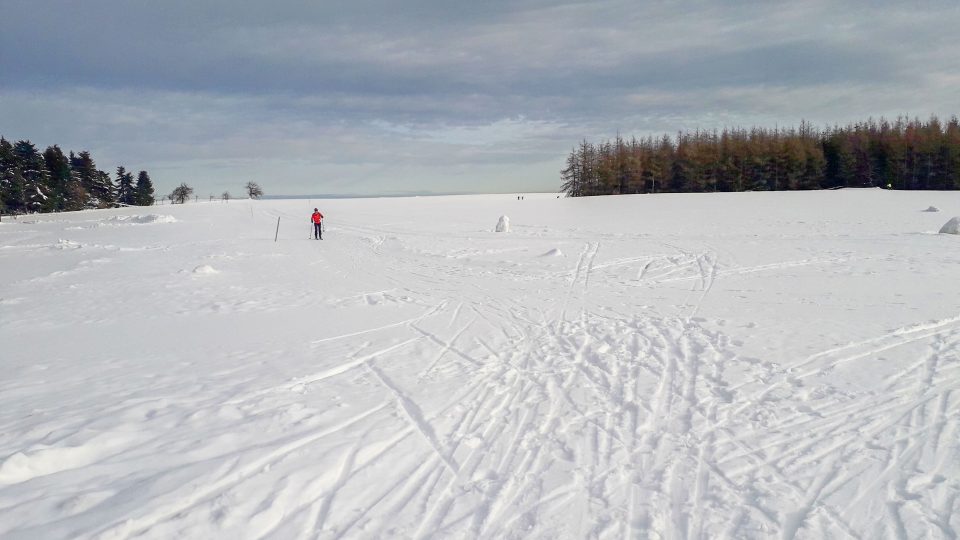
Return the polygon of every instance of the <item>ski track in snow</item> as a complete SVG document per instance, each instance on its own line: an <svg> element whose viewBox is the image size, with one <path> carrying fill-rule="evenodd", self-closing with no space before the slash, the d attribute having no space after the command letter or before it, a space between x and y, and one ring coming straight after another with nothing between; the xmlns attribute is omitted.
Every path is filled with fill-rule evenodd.
<svg viewBox="0 0 960 540"><path fill-rule="evenodd" d="M759 247L752 227L731 218L744 236L731 239L694 232L649 241L600 226L593 232L527 224L550 222L550 207L582 202L530 197L536 219L512 209L513 233L498 236L478 224L453 222L440 232L431 226L484 208L487 217L503 214L494 196L449 200L459 211L417 200L424 217L409 219L401 201L324 201L329 227L322 243L288 238L276 245L261 232L279 219L308 224L297 201L169 207L175 226L68 228L87 219L84 213L43 218L21 234L5 228L0 261L26 260L0 290L0 338L18 346L40 342L37 354L15 353L0 389L0 533L3 538L393 538L956 538L960 518L960 316L955 309L907 312L863 305L855 290L866 260L903 278L921 267L922 258L892 259L853 239L787 246L776 235ZM168 346L124 320L128 297L148 282L145 320L186 340ZM223 228L181 243L191 225L225 222L242 240L227 240ZM108 349L72 327L121 335L122 350ZM219 274L198 279L180 272L213 257ZM73 353L41 343L56 334L75 340ZM826 292L815 283L825 275L842 284ZM539 258L553 246L572 256ZM959 298L956 285L942 285L940 293ZM926 293L894 286L898 295ZM817 316L830 323L804 325Z"/></svg>

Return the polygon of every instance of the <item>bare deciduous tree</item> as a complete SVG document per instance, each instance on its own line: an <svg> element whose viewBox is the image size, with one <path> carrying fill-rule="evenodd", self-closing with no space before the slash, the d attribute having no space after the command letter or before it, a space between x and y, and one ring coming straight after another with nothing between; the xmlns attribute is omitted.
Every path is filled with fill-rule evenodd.
<svg viewBox="0 0 960 540"><path fill-rule="evenodd" d="M183 204L193 193L193 189L185 183L181 183L181 185L175 188L171 194L169 195L169 199L174 203Z"/></svg>
<svg viewBox="0 0 960 540"><path fill-rule="evenodd" d="M248 194L249 198L254 199L258 199L263 195L263 191L261 187L255 182L250 181L244 186Z"/></svg>

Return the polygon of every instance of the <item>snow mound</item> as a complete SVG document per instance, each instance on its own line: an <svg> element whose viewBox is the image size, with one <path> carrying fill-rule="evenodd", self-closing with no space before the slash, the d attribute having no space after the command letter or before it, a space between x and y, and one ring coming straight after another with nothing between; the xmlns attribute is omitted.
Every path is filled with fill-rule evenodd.
<svg viewBox="0 0 960 540"><path fill-rule="evenodd" d="M926 209L922 211L925 212L938 212L940 211L939 208L938 208L934 206L930 206Z"/></svg>
<svg viewBox="0 0 960 540"><path fill-rule="evenodd" d="M949 220L939 231L939 233L946 234L960 234L960 215Z"/></svg>
<svg viewBox="0 0 960 540"><path fill-rule="evenodd" d="M496 226L496 232L510 232L509 216L503 215L499 219L499 220Z"/></svg>
<svg viewBox="0 0 960 540"><path fill-rule="evenodd" d="M194 268L192 272L195 274L206 275L218 274L219 271L208 265L201 265Z"/></svg>
<svg viewBox="0 0 960 540"><path fill-rule="evenodd" d="M80 249L83 245L79 243L74 241L63 239L58 239L57 243L50 246L53 249L61 250L72 249Z"/></svg>
<svg viewBox="0 0 960 540"><path fill-rule="evenodd" d="M171 215L162 215L151 214L147 215L119 216L112 217L104 221L109 224L139 224L162 223L174 223L178 221Z"/></svg>
<svg viewBox="0 0 960 540"><path fill-rule="evenodd" d="M59 447L39 445L30 449L16 452L4 460L0 461L0 486L21 483L35 478L73 469L84 467L97 461L104 456L112 454L132 441L132 437L123 434L103 433L74 445Z"/></svg>
<svg viewBox="0 0 960 540"><path fill-rule="evenodd" d="M561 250L557 248L554 248L542 254L541 257L556 257L563 256L563 254Z"/></svg>
<svg viewBox="0 0 960 540"><path fill-rule="evenodd" d="M44 455L39 459L33 459L22 452L16 452L0 463L0 485L7 485L19 483L28 480L37 476L43 476L57 471L56 460L43 459Z"/></svg>

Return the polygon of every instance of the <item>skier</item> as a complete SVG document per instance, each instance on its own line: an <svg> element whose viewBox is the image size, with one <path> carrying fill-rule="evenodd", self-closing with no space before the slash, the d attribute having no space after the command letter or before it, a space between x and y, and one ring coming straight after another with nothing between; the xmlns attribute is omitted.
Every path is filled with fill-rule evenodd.
<svg viewBox="0 0 960 540"><path fill-rule="evenodd" d="M319 211L316 207L311 217L311 220L314 226L314 238L322 241L322 227L321 223L324 216Z"/></svg>

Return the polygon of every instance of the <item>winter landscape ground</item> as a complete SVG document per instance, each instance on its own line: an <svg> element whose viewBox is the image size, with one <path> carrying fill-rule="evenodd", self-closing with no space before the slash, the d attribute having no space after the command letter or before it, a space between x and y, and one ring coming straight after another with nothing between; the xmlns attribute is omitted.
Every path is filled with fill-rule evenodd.
<svg viewBox="0 0 960 540"><path fill-rule="evenodd" d="M960 192L845 191L632 196L568 199L547 195L498 195L318 201L235 201L4 218L0 231L0 538L957 538L960 516L960 237L936 233L960 208ZM324 241L307 240L314 205L328 217ZM510 232L493 232L501 215L510 216Z"/></svg>

